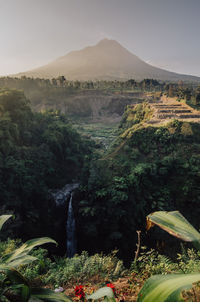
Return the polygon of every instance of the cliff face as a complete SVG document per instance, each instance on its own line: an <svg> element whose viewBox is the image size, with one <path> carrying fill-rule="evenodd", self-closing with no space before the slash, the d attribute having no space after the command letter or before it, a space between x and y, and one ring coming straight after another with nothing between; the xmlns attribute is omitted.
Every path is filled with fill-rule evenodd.
<svg viewBox="0 0 200 302"><path fill-rule="evenodd" d="M106 119L115 120L120 120L126 106L132 104L136 104L142 102L144 98L135 98L127 96L128 97L120 96L112 96L92 95L82 96L80 95L70 99L65 103L66 105L62 110L69 116L73 117L88 118L94 121L102 120Z"/></svg>
<svg viewBox="0 0 200 302"><path fill-rule="evenodd" d="M145 97L143 93L117 94L111 93L107 93L96 91L84 91L75 94L64 96L58 96L52 100L47 98L43 101L37 102L37 98L35 96L29 95L29 97L35 110L38 111L52 109L59 110L63 113L67 114L68 117L74 119L88 119L94 122L97 121L102 121L106 120L111 121L120 121L121 118L127 105L133 104L137 104L143 102Z"/></svg>

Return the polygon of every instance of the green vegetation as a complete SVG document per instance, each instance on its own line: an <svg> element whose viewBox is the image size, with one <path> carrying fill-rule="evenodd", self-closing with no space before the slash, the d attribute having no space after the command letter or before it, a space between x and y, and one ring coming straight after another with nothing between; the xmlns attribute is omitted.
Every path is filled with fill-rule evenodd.
<svg viewBox="0 0 200 302"><path fill-rule="evenodd" d="M177 255L177 259L172 260L154 250L148 250L144 247L141 247L141 251L138 258L132 262L130 269L124 269L123 263L116 258L115 253L107 256L97 254L89 257L87 253L83 252L80 256L76 255L71 259L58 258L53 261L47 257L47 251L43 249L31 251L35 246L48 242L55 242L48 238L43 238L35 240L31 240L20 246L19 241L8 240L7 242L0 242L0 255L1 263L0 267L1 275L0 281L1 285L1 289L0 293L1 301L18 301L16 297L20 297L21 301L32 301L33 297L46 301L73 301L69 298L62 294L53 292L49 288L41 289L37 288L46 285L52 288L69 288L71 298L74 299L75 294L83 299L91 299L98 300L105 296L105 301L136 301L138 292L144 281L149 277L153 275L145 284L138 296L138 301L155 301L164 301L164 296L160 296L159 289L161 287L162 295L169 295L169 287L171 283L170 294L175 289L173 301L194 301L193 298L197 297L198 291L198 287L191 292L184 293L184 300L178 300L183 289L189 289L194 281L199 281L200 261L200 252L195 250L182 248L182 253ZM155 212L147 217L147 225L152 227L155 223L180 237L183 233L185 240L196 238L196 231L184 218L180 213L176 212L162 213L164 212ZM0 222L5 222L8 216L1 216ZM74 293L75 284L86 284L77 287ZM121 289L119 280L123 280L123 286ZM164 291L165 286L167 286L168 292ZM155 289L151 293L151 287ZM188 229L188 233L183 231ZM194 273L189 276L188 273ZM103 285L103 288L97 289ZM158 278L158 274L162 274Z"/></svg>
<svg viewBox="0 0 200 302"><path fill-rule="evenodd" d="M148 213L157 210L174 210L178 208L195 226L199 225L199 209L198 205L200 198L199 184L200 166L200 158L199 154L200 146L200 124L182 122L174 120L164 126L154 127L146 123L151 112L147 103L133 108L129 107L126 112L122 121L120 129L121 133L106 156L93 164L90 170L90 174L82 189L82 199L79 204L79 243L82 249L85 248L90 251L101 251L102 245L107 252L117 247L121 256L128 261L131 253L135 246L136 237L135 230L144 229L143 221ZM169 251L173 253L176 244L168 245ZM152 240L158 240L158 235L154 234ZM89 237L91 243L85 245Z"/></svg>
<svg viewBox="0 0 200 302"><path fill-rule="evenodd" d="M87 252L82 252L82 255L75 255L72 259L66 258L56 258L48 264L46 269L46 273L41 276L43 283L47 285L49 284L54 285L67 286L67 283L76 284L78 279L80 283L81 282L87 282L87 280L98 275L98 278L101 279L107 278L108 279L115 279L119 277L125 270L123 262L118 259L113 252L111 255L96 254L90 257ZM35 278L41 277L40 276L37 271L33 276L34 267L27 267L25 271L25 276L30 272L32 273L32 277ZM44 254L42 257L43 261L46 261Z"/></svg>
<svg viewBox="0 0 200 302"><path fill-rule="evenodd" d="M73 124L74 129L76 129L78 133L87 137L95 141L96 142L96 146L100 151L104 151L104 150L109 148L112 143L117 136L118 132L118 124L109 122L101 123L85 123L81 122L79 123Z"/></svg>
<svg viewBox="0 0 200 302"><path fill-rule="evenodd" d="M76 81L67 81L64 77L60 77L51 80L47 79L36 79L24 77L20 78L0 77L0 88L18 89L23 90L27 98L30 99L33 110L38 111L42 111L50 109L59 110L66 114L73 119L82 118L86 119L91 118L92 113L92 109L88 100L89 96L94 104L96 98L100 97L103 104L102 106L108 106L107 110L113 112L113 104L105 104L104 99L112 95L114 99L116 99L123 95L122 101L126 103L126 97L137 98L140 96L143 91L158 91L163 90L164 84L154 80L148 79L138 82L131 80L123 82L121 81L97 81L93 82L89 81L84 82ZM124 107L123 105L121 115L123 112Z"/></svg>
<svg viewBox="0 0 200 302"><path fill-rule="evenodd" d="M181 294L181 292L185 289L189 290L192 286L192 284L200 280L200 273L194 274L173 274L165 276L158 275L150 278L145 282L144 286L139 294L138 302L151 301L153 302L174 301L174 302L183 301ZM156 212L147 216L147 227L148 229L155 225L157 225L172 235L185 241L192 242L200 251L200 233L177 211L172 212Z"/></svg>
<svg viewBox="0 0 200 302"><path fill-rule="evenodd" d="M199 90L197 86L183 86L179 84L159 83L148 80L138 83L133 80L125 82L69 82L63 78L51 80L1 78L0 85L27 87L25 94L32 93L31 104L21 91L3 88L0 92L0 214L6 214L5 220L11 215L16 216L10 227L0 234L0 256L3 260L8 254L13 255L19 248L21 241L40 236L50 236L60 244L58 248L49 247L48 251L43 249L31 250L26 259L33 262L17 267L17 272L26 279L31 280L30 284L31 288L41 286L53 289L61 286L68 290L67 295L74 299L74 286L83 299L98 299L103 296L114 301L134 301L145 280L155 274L178 274L195 273L197 278L200 270L200 253L182 246L182 251L178 243L160 230L152 230L150 234L143 233L145 216L155 211L174 211L178 209L195 227L199 229L199 211L200 192L199 187L200 165L200 124L175 120L163 125L149 124L154 113L150 103L139 100L136 106L128 100L132 92L134 98L142 92L150 100L159 98L162 92L177 99L179 91L183 92L180 101L189 102ZM66 236L65 231L67 205L57 208L51 196L51 190L62 188L66 183L79 182L80 186L73 196L73 205L76 222L77 255L70 259L62 257L66 250L65 243ZM87 99L90 91L105 97L116 96L109 104L103 103L100 111L95 106L91 112L109 112L110 116L103 116L101 120L88 118L91 114L89 103L73 102L67 99L82 93ZM176 221L169 231L177 236L190 238L194 231L188 223L190 234L186 234L186 227L177 235L176 228L179 220L176 216ZM133 260L137 236L136 230L142 230L141 242L151 249L141 247ZM163 218L153 214L148 216L152 224L163 225ZM121 115L124 108L126 108L118 128L118 119L113 118L113 114ZM52 98L52 103L46 107L43 97ZM13 288L18 294L22 292L22 285ZM148 284L153 284L160 281L154 277ZM196 230L196 245L199 240L199 234ZM124 289L120 288L120 279L124 284ZM66 111L62 108L64 97ZM171 282L170 276L163 281ZM189 300L191 292L184 297ZM114 291L115 285L118 290Z"/></svg>
<svg viewBox="0 0 200 302"><path fill-rule="evenodd" d="M49 197L49 189L59 188L73 181L79 181L87 171L87 166L91 156L91 149L93 144L86 139L81 138L79 134L70 126L65 116L56 112L33 113L30 108L29 103L22 92L4 89L0 91L0 202L1 214L5 213L14 214L16 218L14 224L9 231L0 235L4 238L14 233L17 237L27 239L31 235L34 237L48 235L55 237L56 230L52 222L54 218L55 208L55 203Z"/></svg>
<svg viewBox="0 0 200 302"><path fill-rule="evenodd" d="M109 255L97 254L89 257L87 252L84 252L80 255L75 255L72 259L57 257L53 260L47 257L47 250L40 248L31 252L30 248L30 255L27 262L23 261L23 265L18 268L18 272L27 280L29 280L30 285L34 287L43 286L47 285L55 288L59 286L72 286L78 282L88 282L89 279L96 278L100 281L105 280L115 280L126 273L123 262L116 257L116 251L115 251ZM3 260L10 253L15 254L19 249L19 241L9 240L6 242L0 242L0 256ZM42 240L37 240L37 244L42 244Z"/></svg>
<svg viewBox="0 0 200 302"><path fill-rule="evenodd" d="M119 127L119 128L123 130L123 131L126 130L122 137L125 137L126 135L130 130L130 128L133 129L135 129L134 125L142 123L142 124L149 120L152 117L153 113L152 109L148 103L149 102L145 102L134 106L128 105L125 111Z"/></svg>
<svg viewBox="0 0 200 302"><path fill-rule="evenodd" d="M56 243L55 241L49 238L45 237L43 238L33 239L28 241L19 247L20 248L15 249L9 253L4 251L4 255L0 257L0 297L1 301L14 301L19 300L23 302L29 302L33 300L46 301L58 301L69 302L72 300L60 293L56 293L48 289L40 288L36 288L32 287L29 281L16 269L20 266L26 265L33 262L37 260L37 258L29 255L32 249L40 245L47 243ZM8 215L2 215L0 218L0 224L1 226L12 216Z"/></svg>
<svg viewBox="0 0 200 302"><path fill-rule="evenodd" d="M185 102L186 103L192 107L199 110L200 108L200 88L198 85L186 84L182 83L184 82L180 82L178 83L169 83L165 85L164 90L167 96L176 98L179 101Z"/></svg>

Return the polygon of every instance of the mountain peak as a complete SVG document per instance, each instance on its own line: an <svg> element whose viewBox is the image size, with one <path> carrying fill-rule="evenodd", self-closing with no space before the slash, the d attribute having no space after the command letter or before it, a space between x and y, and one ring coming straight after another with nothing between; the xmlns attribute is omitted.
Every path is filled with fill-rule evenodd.
<svg viewBox="0 0 200 302"><path fill-rule="evenodd" d="M106 38L104 38L97 43L97 44L101 43L105 43L108 42L113 40Z"/></svg>
<svg viewBox="0 0 200 302"><path fill-rule="evenodd" d="M105 38L101 40L95 45L98 46L118 46L123 47L120 43L115 40L111 39Z"/></svg>
<svg viewBox="0 0 200 302"><path fill-rule="evenodd" d="M199 81L199 78L185 75L181 75L154 67L146 63L126 49L118 42L112 39L104 38L97 43L96 45L87 47L81 50L76 51L72 51L66 55L44 66L30 71L18 74L17 76L25 76L45 78L51 78L63 75L70 80L126 80L130 79L141 80L145 78L150 78L160 80L174 81L183 80L194 80Z"/></svg>

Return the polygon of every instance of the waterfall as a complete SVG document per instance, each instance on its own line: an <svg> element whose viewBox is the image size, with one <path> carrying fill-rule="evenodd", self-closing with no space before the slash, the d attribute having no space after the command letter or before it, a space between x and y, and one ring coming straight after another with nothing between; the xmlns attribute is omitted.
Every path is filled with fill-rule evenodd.
<svg viewBox="0 0 200 302"><path fill-rule="evenodd" d="M70 194L70 199L68 209L67 221L66 226L67 239L66 243L67 251L67 256L70 258L72 258L76 252L76 244L75 227L75 221L73 209L72 204L73 197L73 193Z"/></svg>
<svg viewBox="0 0 200 302"><path fill-rule="evenodd" d="M79 184L78 183L75 183L71 184L66 184L62 189L54 191L54 192L52 191L51 193L55 201L57 206L61 206L65 204L67 199L68 199L69 196L71 196L71 192L78 188L79 186Z"/></svg>
<svg viewBox="0 0 200 302"><path fill-rule="evenodd" d="M75 219L72 205L73 197L73 191L77 189L80 185L77 183L73 183L71 184L66 184L63 188L59 190L55 190L50 192L56 204L56 206L61 208L62 217L63 217L67 210L67 218L65 222L65 230L67 239L65 245L67 249L67 255L69 258L73 257L76 252L76 242L75 223ZM68 210L66 209L66 205L68 200L69 200Z"/></svg>

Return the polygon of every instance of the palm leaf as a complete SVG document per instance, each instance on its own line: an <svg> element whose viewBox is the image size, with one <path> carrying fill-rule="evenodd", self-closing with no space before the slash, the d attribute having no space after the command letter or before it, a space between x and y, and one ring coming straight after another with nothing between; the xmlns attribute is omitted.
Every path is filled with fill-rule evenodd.
<svg viewBox="0 0 200 302"><path fill-rule="evenodd" d="M170 234L178 238L188 242L192 242L195 247L199 249L200 249L200 234L184 217L179 211L166 212L164 211L159 211L151 214L147 216L147 230L149 230L152 226L156 225L166 231Z"/></svg>
<svg viewBox="0 0 200 302"><path fill-rule="evenodd" d="M22 265L26 265L32 263L32 262L37 260L39 259L33 256L27 255L25 255L24 254L20 256L15 258L15 259L9 262L8 261L8 266L12 268L18 267L18 266Z"/></svg>
<svg viewBox="0 0 200 302"><path fill-rule="evenodd" d="M1 215L0 218L0 230L1 230L4 223L11 217L13 216L11 215Z"/></svg>
<svg viewBox="0 0 200 302"><path fill-rule="evenodd" d="M41 237L43 238L38 238L30 240L24 243L22 246L15 250L11 253L5 256L3 259L6 263L9 263L15 260L15 261L20 259L21 262L23 259L23 257L27 257L27 255L34 247L47 243L53 243L57 244L56 241L50 238L46 237ZM32 260L34 260L33 257Z"/></svg>
<svg viewBox="0 0 200 302"><path fill-rule="evenodd" d="M189 290L192 286L193 283L199 281L200 279L200 274L170 274L165 276L161 275L156 275L148 279L145 283L138 296L137 302L177 302L184 301L180 293L184 290Z"/></svg>

